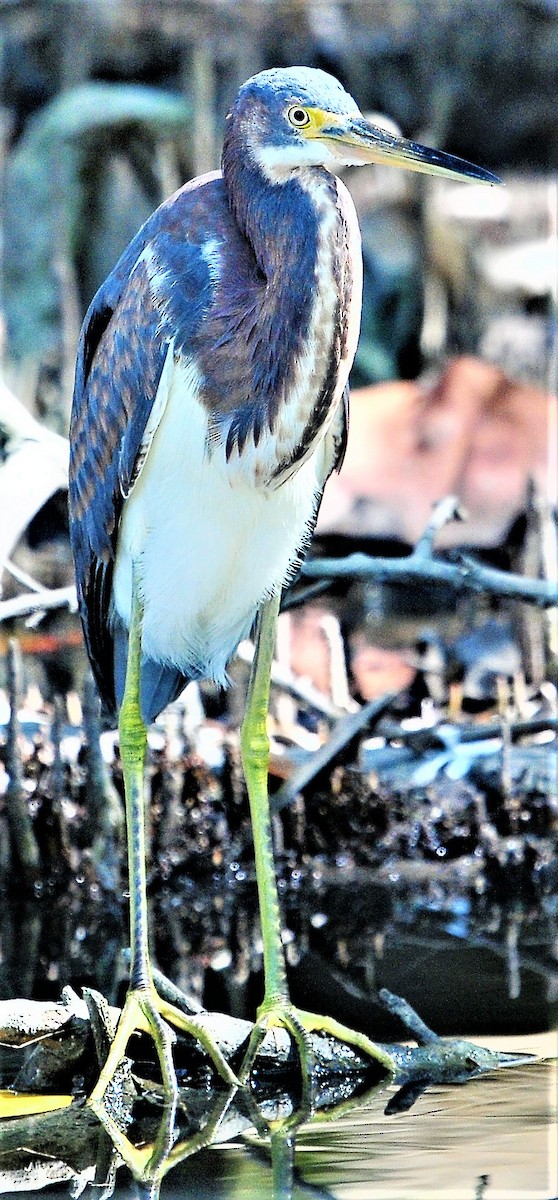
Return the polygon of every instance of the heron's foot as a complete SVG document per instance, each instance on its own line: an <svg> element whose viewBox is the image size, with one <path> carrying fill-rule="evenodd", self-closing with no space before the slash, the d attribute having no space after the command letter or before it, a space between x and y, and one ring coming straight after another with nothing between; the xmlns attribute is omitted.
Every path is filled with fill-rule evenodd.
<svg viewBox="0 0 558 1200"><path fill-rule="evenodd" d="M267 1032L275 1028L283 1028L289 1033L296 1047L300 1066L302 1091L300 1108L297 1113L297 1122L311 1115L314 1104L316 1060L311 1034L322 1034L355 1051L366 1060L379 1066L386 1075L392 1075L394 1068L393 1061L388 1053L364 1034L348 1027L332 1018L300 1009L287 1000L281 998L263 1002L258 1011L256 1020L239 1073L239 1080L242 1085L247 1083L259 1049Z"/></svg>
<svg viewBox="0 0 558 1200"><path fill-rule="evenodd" d="M210 1057L218 1073L229 1086L238 1086L238 1080L216 1042L196 1015L188 1015L160 995L152 984L151 986L129 989L108 1054L88 1102L95 1111L102 1107L105 1094L115 1076L124 1057L129 1040L134 1033L146 1033L152 1037L160 1066L164 1093L168 1100L177 1100L178 1087L171 1049L176 1039L175 1030L188 1034L197 1040Z"/></svg>

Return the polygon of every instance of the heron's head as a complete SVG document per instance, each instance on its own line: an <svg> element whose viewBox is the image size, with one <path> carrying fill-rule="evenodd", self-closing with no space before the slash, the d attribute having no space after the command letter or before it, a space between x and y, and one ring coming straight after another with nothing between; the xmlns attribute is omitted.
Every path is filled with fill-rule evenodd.
<svg viewBox="0 0 558 1200"><path fill-rule="evenodd" d="M343 166L378 163L402 167L425 173L479 181L491 184L499 182L496 176L459 158L405 139L365 119L354 100L334 77L321 70L303 67L268 69L250 78L240 89L228 117L235 138L271 181L279 182L301 167L322 166L334 171Z"/></svg>

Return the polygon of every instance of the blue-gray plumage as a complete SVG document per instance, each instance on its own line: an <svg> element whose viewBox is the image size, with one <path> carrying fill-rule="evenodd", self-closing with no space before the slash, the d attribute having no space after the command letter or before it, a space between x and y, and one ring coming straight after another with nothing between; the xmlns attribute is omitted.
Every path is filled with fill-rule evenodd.
<svg viewBox="0 0 558 1200"><path fill-rule="evenodd" d="M210 176L186 186L147 222L94 300L86 319L80 345L72 433L72 531L82 614L90 656L106 706L113 712L122 693L127 647L123 614L116 609L112 590L121 515L138 477L138 459L168 354L179 367L196 367L197 416L208 414L201 451L218 473L234 462L230 486L242 489L243 479L237 463L250 442L251 468L261 489L275 490L302 460L340 396L336 378L347 335L341 303L349 283L346 264L347 234L343 217L333 222L331 274L340 288L328 298L335 329L314 352L313 394L303 399L293 430L284 431L280 454L273 453L269 440L277 431L278 414L304 358L313 313L318 261L320 211L306 182L295 178L273 188L257 163L238 159L238 144L244 113L258 105L265 116L261 84L248 88L230 120L223 158L224 177ZM195 645L177 646L177 661L165 654L161 662L144 654L141 707L148 721L183 687L186 676L214 674L223 681L225 663L250 627L264 594L283 582L315 513L318 494L345 438L342 409L329 458L315 489L308 488L306 520L293 531L294 544L246 599L244 613L238 614L217 662L205 655L203 622L196 612L200 633ZM319 205L336 213L337 186L333 176L320 172ZM196 556L203 554L218 575L222 550L209 531L201 546L192 538ZM196 585L196 564L182 578L173 576L177 602ZM202 520L208 496L195 496ZM187 406L189 381L183 381L181 403ZM243 563L257 578L261 563ZM215 511L214 521L225 522L226 512ZM274 93L268 123L280 98ZM161 538L155 520L152 538ZM233 592L237 582L231 576L228 591ZM247 537L241 523L236 537Z"/></svg>
<svg viewBox="0 0 558 1200"><path fill-rule="evenodd" d="M356 344L360 299L360 256L356 221L348 193L326 166L359 159L364 150L340 138L348 123L358 133L364 126L357 107L339 84L321 71L265 71L243 86L228 118L221 173L196 179L163 204L142 228L90 305L80 340L71 433L72 453L70 492L71 527L81 613L90 658L107 710L115 712L123 691L129 615L130 569L118 571L118 558L130 559L122 539L122 521L169 416L169 398L182 409L168 434L194 440L204 464L198 472L187 456L174 464L174 489L163 462L157 463L167 485L159 497L149 489L150 511L141 510L142 532L129 532L141 559L145 605L141 710L148 722L181 690L186 678L208 675L224 682L226 662L250 628L262 599L285 582L308 538L326 478L342 454L346 430L346 383ZM293 523L280 550L274 537L253 540L254 522L268 519ZM212 523L228 526L238 498L237 524L226 533L238 570L227 570L221 538L212 536ZM254 578L230 620L224 614L247 571ZM213 593L205 586L197 609L191 602L200 571L214 573ZM167 638L156 636L159 627L184 600L189 614L181 621L174 612ZM297 489L292 480L313 454L313 476ZM263 502L256 511L241 501L244 487L257 490ZM376 129L376 148L399 146L393 136ZM283 487L292 488L291 504L273 505L273 495ZM215 511L208 514L209 494L216 481L220 483ZM164 542L163 526L173 521L168 505L176 509L174 528ZM184 510L183 494L195 486L196 493ZM308 138L307 111L317 136ZM438 156L447 172L449 156ZM167 595L159 614L157 597ZM253 553L241 552L251 539ZM200 518L198 537L191 526Z"/></svg>
<svg viewBox="0 0 558 1200"><path fill-rule="evenodd" d="M208 677L224 684L228 660L259 614L258 636L241 745L252 818L264 953L265 996L239 1077L246 1078L267 1024L288 1027L300 1050L304 1094L310 1096L308 1030L321 1027L385 1063L386 1054L358 1033L293 1008L289 1001L272 852L267 780L266 712L279 595L307 545L327 478L342 458L347 430L348 378L358 339L361 296L360 234L352 200L334 171L343 164L382 161L428 172L495 181L487 172L399 138L366 122L352 99L334 79L320 71L294 68L261 72L241 88L227 120L221 171L192 181L164 203L140 230L91 304L80 339L71 427L70 523L80 609L88 652L106 709L118 713L126 798L131 910L131 987L110 1053L90 1101L97 1109L135 1028L152 1032L167 1092L177 1095L168 1022L199 1037L228 1083L236 1080L213 1039L155 991L148 949L142 790L147 724L178 693L188 678Z"/></svg>

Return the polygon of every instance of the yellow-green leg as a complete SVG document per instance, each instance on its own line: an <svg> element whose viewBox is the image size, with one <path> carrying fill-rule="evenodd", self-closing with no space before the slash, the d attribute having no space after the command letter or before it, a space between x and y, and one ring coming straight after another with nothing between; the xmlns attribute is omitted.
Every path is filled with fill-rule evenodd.
<svg viewBox="0 0 558 1200"><path fill-rule="evenodd" d="M264 963L264 996L239 1075L241 1083L247 1079L259 1046L267 1030L273 1027L283 1027L290 1033L298 1049L302 1076L302 1107L311 1107L313 1058L309 1034L321 1031L365 1054L391 1071L393 1065L389 1056L362 1033L352 1030L333 1019L299 1009L290 1002L282 940L281 915L274 863L268 786L269 742L267 731L271 669L274 652L280 597L276 596L267 601L261 609L245 717L241 731L241 752L251 811Z"/></svg>
<svg viewBox="0 0 558 1200"><path fill-rule="evenodd" d="M141 715L140 700L142 606L137 574L134 570L132 606L127 666L124 695L119 715L119 737L124 779L129 873L131 958L130 986L109 1053L89 1101L93 1108L101 1107L106 1090L124 1056L129 1039L137 1031L152 1035L160 1065L165 1093L171 1098L176 1098L178 1090L172 1056L172 1047L175 1037L172 1027L193 1035L210 1055L219 1073L231 1086L238 1082L217 1045L198 1023L159 995L153 981L149 953L145 845L144 802L144 773L147 742L147 731Z"/></svg>

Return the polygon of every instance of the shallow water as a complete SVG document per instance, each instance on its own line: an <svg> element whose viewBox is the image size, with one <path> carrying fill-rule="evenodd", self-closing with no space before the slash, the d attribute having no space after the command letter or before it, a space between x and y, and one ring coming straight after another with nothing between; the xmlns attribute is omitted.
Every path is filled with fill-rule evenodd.
<svg viewBox="0 0 558 1200"><path fill-rule="evenodd" d="M388 1117L384 1112L391 1090L380 1092L362 1106L337 1119L304 1126L297 1132L292 1192L280 1192L281 1200L298 1200L474 1200L554 1200L558 1193L558 1141L556 1124L558 1035L553 1033L531 1037L487 1038L481 1040L492 1048L546 1055L545 1060L488 1075L461 1086L433 1087L423 1094L409 1111ZM274 1196L268 1149L250 1134L249 1143L233 1134L229 1142L200 1151L175 1168L163 1182L160 1195L167 1200L210 1200L259 1200ZM127 1170L121 1170L114 1196L121 1200L130 1200L138 1194ZM60 1200L69 1195L68 1185L42 1188L45 1199ZM9 1191L0 1183L1 1194L37 1196L36 1186L26 1191L24 1182L14 1190L13 1179ZM99 1193L98 1186L84 1189L87 1198Z"/></svg>
<svg viewBox="0 0 558 1200"><path fill-rule="evenodd" d="M558 1200L558 1133L556 1128L558 1032L558 990L555 900L504 907L482 903L479 911L462 896L414 893L386 894L363 875L320 888L316 895L307 887L293 898L290 925L298 931L292 945L300 952L290 965L293 999L303 1006L336 1016L382 1041L406 1036L396 1020L370 1001L375 986L385 986L407 998L434 1029L446 1036L463 1036L492 1049L535 1054L544 1060L496 1072L461 1085L428 1088L408 1111L386 1116L385 1108L396 1089L385 1089L344 1116L304 1126L296 1134L293 1189L274 1194L268 1146L232 1122L220 1129L221 1143L197 1152L172 1170L161 1185L161 1198L195 1200L266 1200L280 1194L281 1200L509 1200ZM115 996L120 943L117 929L111 943L107 924L99 914L98 929L81 910L71 915L82 935L73 932L58 905L40 906L23 916L4 907L0 927L12 930L2 978L8 994L34 994L38 997L58 996L63 983L90 982ZM0 1195L61 1200L72 1194L87 1200L102 1196L102 1170L95 1184L89 1160L58 1169L55 1147L45 1147L19 1160L16 1173L3 1172L0 1132ZM232 1008L236 1015L251 1015L259 1001L261 978L239 989L231 966L223 971L216 960L206 971L204 1001L209 1008ZM244 910L244 894L217 906L221 936L244 927L246 940L253 942L251 910ZM114 1197L130 1200L139 1194L127 1168L119 1169ZM215 933L214 902L210 894L206 901L209 936ZM75 949L56 960L57 944ZM185 913L194 911L190 897L181 897ZM34 939L22 934L38 922ZM167 920L174 910L167 902L163 910ZM185 915L178 932L187 930Z"/></svg>
<svg viewBox="0 0 558 1200"><path fill-rule="evenodd" d="M539 1200L556 1197L558 1186L556 1170L556 1063L546 1062L491 1075L462 1086L434 1088L421 1096L409 1112L386 1118L374 1103L328 1129L322 1126L317 1139L313 1132L304 1133L299 1140L300 1167L305 1178L330 1190L334 1196L380 1200L466 1200L480 1194L488 1200ZM483 1039L483 1043L498 1048L556 1052L556 1035L526 1039ZM311 1146L318 1148L318 1161L312 1161ZM310 1160L307 1168L304 1159L308 1153Z"/></svg>
<svg viewBox="0 0 558 1200"><path fill-rule="evenodd" d="M488 1076L465 1085L431 1089L420 1098L409 1112L389 1117L384 1116L385 1093L354 1113L335 1121L303 1128L297 1136L294 1197L333 1197L345 1200L476 1200L553 1200L558 1195L556 1118L557 1076L556 1063L544 1062ZM211 1194L220 1200L241 1196L245 1200L271 1195L270 1169L252 1158L244 1148L228 1148L221 1151L208 1150L199 1155L193 1180L191 1160L178 1170L161 1193L164 1197L203 1196L203 1167L211 1176ZM530 1038L484 1039L493 1048L557 1054L556 1034Z"/></svg>

